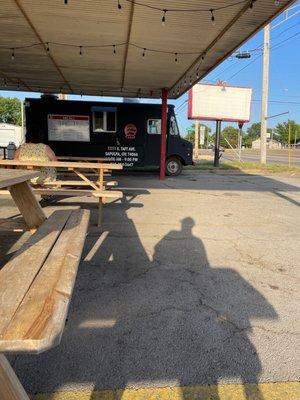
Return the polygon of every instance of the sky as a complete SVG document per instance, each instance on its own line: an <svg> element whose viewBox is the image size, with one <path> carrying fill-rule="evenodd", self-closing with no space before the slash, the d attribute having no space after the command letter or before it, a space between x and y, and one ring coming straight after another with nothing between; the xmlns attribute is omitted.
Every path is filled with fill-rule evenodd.
<svg viewBox="0 0 300 400"><path fill-rule="evenodd" d="M273 128L278 123L285 121L289 118L300 123L300 0L298 0L291 6L287 15L283 13L271 23L270 49L270 70L268 116L289 112L289 114L268 119L268 127ZM262 55L263 31L260 31L240 48L241 51L251 51L251 59L238 59L232 55L201 81L207 83L215 83L219 80L225 81L229 85L253 87L253 91L250 124L245 124L244 129L253 123L260 121L262 73ZM185 136L187 129L194 122L187 119L187 93L178 99L169 103L176 105L177 118L181 135ZM26 97L40 97L39 93L14 92L0 91L0 96L7 97L17 97L22 100ZM82 100L111 101L122 101L121 98L98 97L82 96ZM215 123L211 122L204 122L214 130ZM80 100L80 96L69 96L70 99ZM155 100L147 100L147 102L159 102Z"/></svg>

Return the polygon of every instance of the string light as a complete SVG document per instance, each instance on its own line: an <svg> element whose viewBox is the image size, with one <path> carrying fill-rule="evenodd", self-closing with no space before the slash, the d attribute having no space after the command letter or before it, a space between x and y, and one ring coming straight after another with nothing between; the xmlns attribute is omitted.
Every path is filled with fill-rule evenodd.
<svg viewBox="0 0 300 400"><path fill-rule="evenodd" d="M18 80L17 85L17 90L20 90L20 80Z"/></svg>
<svg viewBox="0 0 300 400"><path fill-rule="evenodd" d="M121 10L122 10L122 5L120 4L120 0L118 0L118 9Z"/></svg>
<svg viewBox="0 0 300 400"><path fill-rule="evenodd" d="M50 51L49 42L47 42L46 45L46 50L48 54Z"/></svg>
<svg viewBox="0 0 300 400"><path fill-rule="evenodd" d="M143 49L142 57L145 57L146 48Z"/></svg>
<svg viewBox="0 0 300 400"><path fill-rule="evenodd" d="M251 12L253 10L254 2L256 0L251 0L250 2L250 6L249 7Z"/></svg>
<svg viewBox="0 0 300 400"><path fill-rule="evenodd" d="M175 62L178 62L178 53L173 54L175 55Z"/></svg>
<svg viewBox="0 0 300 400"><path fill-rule="evenodd" d="M197 68L196 73L196 77L199 78L199 70Z"/></svg>
<svg viewBox="0 0 300 400"><path fill-rule="evenodd" d="M15 49L13 48L12 47L11 60L14 60L15 58Z"/></svg>
<svg viewBox="0 0 300 400"><path fill-rule="evenodd" d="M4 77L3 82L4 87L7 87L7 79L5 78Z"/></svg>
<svg viewBox="0 0 300 400"><path fill-rule="evenodd" d="M82 46L79 46L79 55L82 56Z"/></svg>
<svg viewBox="0 0 300 400"><path fill-rule="evenodd" d="M68 5L68 0L64 0L64 5Z"/></svg>
<svg viewBox="0 0 300 400"><path fill-rule="evenodd" d="M214 9L211 9L209 10L211 14L211 19L212 25L215 25L215 22Z"/></svg>
<svg viewBox="0 0 300 400"><path fill-rule="evenodd" d="M166 16L167 10L165 9L161 10L163 11L162 21L162 25L165 26Z"/></svg>

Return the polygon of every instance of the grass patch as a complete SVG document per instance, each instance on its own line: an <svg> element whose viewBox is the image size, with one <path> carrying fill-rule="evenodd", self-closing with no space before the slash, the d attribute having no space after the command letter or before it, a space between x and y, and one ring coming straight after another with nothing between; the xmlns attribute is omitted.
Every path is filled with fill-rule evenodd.
<svg viewBox="0 0 300 400"><path fill-rule="evenodd" d="M183 168L186 170L216 170L214 171L223 170L254 170L258 171L275 173L288 172L295 172L300 173L300 167L289 167L288 165L272 164L263 164L255 162L247 162L231 161L221 162L219 167L215 168L212 161L200 160L193 166L187 166Z"/></svg>
<svg viewBox="0 0 300 400"><path fill-rule="evenodd" d="M227 162L235 168L241 169L244 170L246 169L251 170L256 170L270 172L276 173L285 172L300 172L300 167L296 166L293 166L289 167L288 165L278 164L263 164L256 162L248 162L230 161L232 162Z"/></svg>

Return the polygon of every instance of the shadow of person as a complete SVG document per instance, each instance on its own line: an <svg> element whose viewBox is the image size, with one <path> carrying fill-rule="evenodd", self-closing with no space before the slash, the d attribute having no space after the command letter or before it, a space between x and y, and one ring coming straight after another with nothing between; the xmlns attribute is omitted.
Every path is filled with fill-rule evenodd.
<svg viewBox="0 0 300 400"><path fill-rule="evenodd" d="M201 240L193 234L192 230L195 224L192 218L188 217L181 220L181 230L171 230L155 247L153 261L158 271L156 283L162 295L166 295L164 311L173 310L171 319L166 318L163 337L168 337L170 342L162 344L170 349L167 359L173 363L173 370L182 387L183 399L191 391L183 386L205 383L214 384L210 389L210 398L218 399L216 385L220 382L240 382L244 384L244 393L246 399L254 398L258 400L264 399L257 385L262 368L260 360L256 350L249 338L251 331L251 319L276 319L277 315L274 309L262 295L233 269L229 268L212 268L209 264L205 248Z"/></svg>
<svg viewBox="0 0 300 400"><path fill-rule="evenodd" d="M92 388L91 399L99 399L99 390L106 389L118 390L117 400L126 399L126 388L179 386L182 399L195 399L216 400L220 398L217 385L221 382L243 382L246 399L263 400L258 385L262 367L259 357L250 337L253 321L275 319L277 315L274 309L262 295L233 268L214 268L210 266L204 245L200 238L193 233L194 220L189 217L182 219L180 230L172 230L156 243L157 225L153 224L147 228L147 235L139 235L141 226L133 222L128 213L131 204L125 201L113 204L112 220L107 220L103 227L106 236L99 242L99 232L87 238L87 249L78 277L68 321L60 346L38 356L19 356L14 366L29 393L40 392L52 392L69 388ZM205 396L192 397L191 387L197 385L210 385Z"/></svg>

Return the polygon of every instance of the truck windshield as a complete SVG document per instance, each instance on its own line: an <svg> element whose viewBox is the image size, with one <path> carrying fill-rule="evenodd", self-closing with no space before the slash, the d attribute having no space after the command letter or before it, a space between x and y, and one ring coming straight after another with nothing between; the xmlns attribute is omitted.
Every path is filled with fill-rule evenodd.
<svg viewBox="0 0 300 400"><path fill-rule="evenodd" d="M179 132L177 122L175 116L172 116L170 119L170 135L174 135L179 136Z"/></svg>

